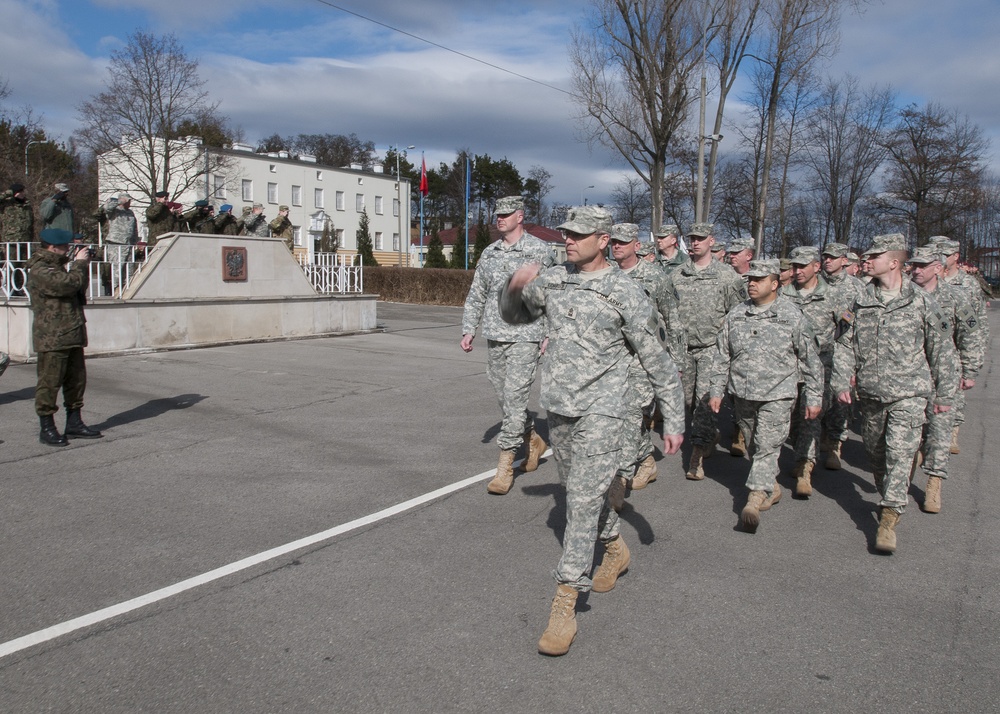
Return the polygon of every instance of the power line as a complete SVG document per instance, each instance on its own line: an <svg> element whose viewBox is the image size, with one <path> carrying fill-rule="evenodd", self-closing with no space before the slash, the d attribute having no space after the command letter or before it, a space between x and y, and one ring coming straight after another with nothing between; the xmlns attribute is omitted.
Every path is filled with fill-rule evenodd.
<svg viewBox="0 0 1000 714"><path fill-rule="evenodd" d="M315 0L319 3L330 7L411 38L497 70L573 97L572 93L561 88L533 78L454 49L369 17L335 4L326 0Z"/></svg>

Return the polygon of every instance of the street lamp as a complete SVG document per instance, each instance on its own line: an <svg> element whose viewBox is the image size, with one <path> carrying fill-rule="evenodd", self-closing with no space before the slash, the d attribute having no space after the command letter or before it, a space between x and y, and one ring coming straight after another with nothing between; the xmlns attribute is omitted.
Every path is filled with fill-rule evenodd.
<svg viewBox="0 0 1000 714"><path fill-rule="evenodd" d="M586 203L586 199L584 196L585 191L591 189L595 188L594 184L589 186L585 187L581 192L581 205L587 205Z"/></svg>
<svg viewBox="0 0 1000 714"><path fill-rule="evenodd" d="M399 267L403 267L403 246L404 242L403 223L403 212L401 196L400 156L398 144L392 147L395 153L396 164L397 203L398 207L398 237L399 241L398 245L399 257L398 259ZM411 150L417 148L413 145L406 146L406 150ZM409 194L408 199L407 206L409 206ZM408 249L408 237L406 241Z"/></svg>
<svg viewBox="0 0 1000 714"><path fill-rule="evenodd" d="M35 144L44 143L44 142L37 140L34 140L27 142L24 153L25 157L25 176L28 176L29 171L28 168L28 150L31 145Z"/></svg>

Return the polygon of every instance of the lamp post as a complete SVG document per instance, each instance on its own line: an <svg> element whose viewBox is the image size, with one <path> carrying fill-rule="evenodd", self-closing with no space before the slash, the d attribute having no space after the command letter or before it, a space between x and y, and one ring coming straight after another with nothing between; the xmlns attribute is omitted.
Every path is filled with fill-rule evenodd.
<svg viewBox="0 0 1000 714"><path fill-rule="evenodd" d="M587 205L586 203L586 199L584 195L585 191L591 189L595 188L594 184L589 186L585 187L581 192L581 205Z"/></svg>
<svg viewBox="0 0 1000 714"><path fill-rule="evenodd" d="M25 176L28 176L29 172L28 161L28 150L31 145L35 144L44 143L44 142L37 140L34 140L27 142L24 153L25 157Z"/></svg>
<svg viewBox="0 0 1000 714"><path fill-rule="evenodd" d="M396 176L398 215L398 250L399 254L398 259L399 267L403 267L403 246L404 242L403 221L403 206L401 198L400 154L399 149L399 144L391 147L395 153L396 163ZM406 150L411 150L417 148L413 145L406 146ZM409 199L406 205L409 206ZM408 239L406 242L408 247Z"/></svg>

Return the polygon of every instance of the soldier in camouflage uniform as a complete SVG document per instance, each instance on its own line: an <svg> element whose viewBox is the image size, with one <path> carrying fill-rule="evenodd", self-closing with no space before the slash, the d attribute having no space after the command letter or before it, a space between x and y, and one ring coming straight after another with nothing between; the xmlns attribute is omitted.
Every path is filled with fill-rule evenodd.
<svg viewBox="0 0 1000 714"><path fill-rule="evenodd" d="M944 236L935 236L930 239L931 244L937 247L946 260L941 278L943 281L964 291L975 313L980 329L980 337L984 349L989 345L989 324L986 312L986 297L976 279L960 268L959 263L960 245L958 241L952 240ZM974 387L974 383L967 385L963 384L962 389L958 394L954 406L955 411L950 450L952 454L958 454L960 450L958 439L960 428L964 421L965 399L964 390Z"/></svg>
<svg viewBox="0 0 1000 714"><path fill-rule="evenodd" d="M100 438L102 434L86 425L80 416L86 384L84 348L87 344L86 323L84 315L85 292L88 282L89 257L86 250L77 251L71 263L69 253L74 234L58 229L46 229L41 232L41 249L29 259L27 287L33 314L32 336L34 349L37 354L37 383L35 399L35 408L40 420L40 442L52 446L67 446L67 437L82 438ZM60 434L54 421L60 389L63 394L67 417L65 434Z"/></svg>
<svg viewBox="0 0 1000 714"><path fill-rule="evenodd" d="M2 225L2 234L0 234L0 242L17 242L30 243L35 241L34 226L34 216L32 208L27 199L24 186L19 183L13 183L0 197L0 225Z"/></svg>
<svg viewBox="0 0 1000 714"><path fill-rule="evenodd" d="M568 651L576 632L575 608L578 592L611 590L630 562L629 550L620 536L618 515L608 505L607 492L620 462L627 407L623 399L634 354L646 371L664 418L664 453L676 453L683 439L682 392L676 368L656 337L658 322L652 304L639 285L604 257L611 230L611 214L601 207L587 206L570 209L567 222L558 227L564 232L568 263L536 274L537 266L528 265L516 271L504 293L501 308L504 319L516 323L545 316L549 340L548 355L543 365L542 406L547 409L552 443L561 482L566 490L566 519L562 557L553 575L558 584L547 627L537 646L542 654L561 655ZM604 544L605 554L591 580L590 575L597 538Z"/></svg>
<svg viewBox="0 0 1000 714"><path fill-rule="evenodd" d="M680 232L678 226L674 224L664 224L655 232L656 263L668 275L680 266L690 262L688 255L679 248L678 236Z"/></svg>
<svg viewBox="0 0 1000 714"><path fill-rule="evenodd" d="M239 223L232 213L233 207L231 204L223 204L220 208L219 213L214 220L214 232L218 235L237 235L239 232Z"/></svg>
<svg viewBox="0 0 1000 714"><path fill-rule="evenodd" d="M742 277L746 275L749 269L750 263L754 256L755 250L753 241L745 238L734 238L725 248L726 262L731 266L736 273Z"/></svg>
<svg viewBox="0 0 1000 714"><path fill-rule="evenodd" d="M280 205L277 217L269 223L269 226L272 236L281 238L289 252L294 252L294 228L288 216L290 210L288 205Z"/></svg>
<svg viewBox="0 0 1000 714"><path fill-rule="evenodd" d="M823 411L827 410L836 397L832 392L830 381L832 373L834 344L843 311L849 307L838 292L833 291L820 274L820 254L817 248L810 246L801 246L794 248L789 259L793 267L793 285L781 289L781 295L800 308L807 318L817 342L819 357L824 369ZM811 477L817 459L821 427L820 419L805 420L803 413L807 402L801 385L800 398L792 417L792 432L794 436L796 463L793 475L796 479L795 497L808 498L812 493Z"/></svg>
<svg viewBox="0 0 1000 714"><path fill-rule="evenodd" d="M685 360L681 366L686 405L692 412L691 442L693 446L690 464L685 476L689 479L698 480L704 479L703 460L712 454L719 437L716 417L708 407L709 383L716 350L716 339L726 314L746 298L744 283L731 267L713 259L711 251L714 241L712 224L698 223L693 225L688 234L690 262L679 267L669 277L668 291L676 300L680 326L684 336Z"/></svg>
<svg viewBox="0 0 1000 714"><path fill-rule="evenodd" d="M634 490L640 490L657 478L649 427L654 395L645 372L636 357L630 369L625 401L629 408L628 431L623 452L623 464L612 483L609 493L610 504L617 512L621 509L628 484ZM683 334L679 332L675 305L667 291L667 277L657 266L637 258L638 226L630 222L612 226L610 242L612 256L622 272L638 282L652 302L660 320L659 335L675 364L683 354Z"/></svg>
<svg viewBox="0 0 1000 714"><path fill-rule="evenodd" d="M858 278L860 281L860 258L857 253L850 251L846 254L847 264L843 270L849 275Z"/></svg>
<svg viewBox="0 0 1000 714"><path fill-rule="evenodd" d="M170 207L168 191L160 191L155 194L153 201L145 212L147 227L147 235L146 242L149 247L155 246L161 235L179 230L177 226L177 217Z"/></svg>
<svg viewBox="0 0 1000 714"><path fill-rule="evenodd" d="M51 196L43 199L39 209L40 216L43 224L43 228L55 228L74 233L74 215L73 208L68 199L69 187L64 183L58 183L54 185L55 193Z"/></svg>
<svg viewBox="0 0 1000 714"><path fill-rule="evenodd" d="M751 261L746 272L749 299L736 307L727 315L719 332L710 392L709 407L715 414L720 411L725 391L732 395L740 432L746 434L751 467L746 485L750 492L740 519L740 526L749 533L757 532L761 513L780 500L781 490L776 480L780 450L789 433L792 408L800 393L804 402L804 418L815 421L821 410L823 369L809 321L795 305L778 294L779 261L772 259Z"/></svg>
<svg viewBox="0 0 1000 714"><path fill-rule="evenodd" d="M504 416L497 442L500 452L496 474L487 487L489 493L505 495L513 485L513 461L518 447L524 444L526 453L521 468L526 472L534 471L547 445L534 429L533 419L526 409L540 354L540 345L545 336L543 323L511 325L504 321L499 314L498 298L507 281L515 270L527 264L537 263L547 268L555 263L555 256L550 246L524 229L524 204L521 196L509 196L498 200L496 206L497 226L503 237L482 250L464 306L461 349L471 353L476 332L480 329L487 342L487 365L489 378Z"/></svg>
<svg viewBox="0 0 1000 714"><path fill-rule="evenodd" d="M874 549L888 554L896 550L896 527L906 505L912 463L919 445L929 399L936 413L949 411L958 386L958 362L950 334L950 323L932 297L902 277L902 265L907 256L905 237L901 234L875 236L870 249L862 256L872 281L843 316L842 334L835 345L832 385L842 404L852 403L851 380L854 376L862 420L862 435L880 497L880 518Z"/></svg>
<svg viewBox="0 0 1000 714"><path fill-rule="evenodd" d="M261 237L269 237L269 227L263 212L263 205L259 203L254 203L249 214L246 215L244 221L244 234Z"/></svg>
<svg viewBox="0 0 1000 714"><path fill-rule="evenodd" d="M793 266L789 259L785 258L779 260L780 273L779 274L779 283L782 288L792 285L793 280Z"/></svg>
<svg viewBox="0 0 1000 714"><path fill-rule="evenodd" d="M967 297L960 289L942 280L942 257L932 245L917 248L910 261L913 282L932 296L951 324L950 335L958 353L961 367L960 389L956 395L956 403L962 391L974 385L983 363L985 346L982 339L983 327ZM941 509L941 491L947 472L955 409L939 413L927 408L922 454L918 452L913 469L922 462L924 471L928 478L922 510L929 513L938 513Z"/></svg>

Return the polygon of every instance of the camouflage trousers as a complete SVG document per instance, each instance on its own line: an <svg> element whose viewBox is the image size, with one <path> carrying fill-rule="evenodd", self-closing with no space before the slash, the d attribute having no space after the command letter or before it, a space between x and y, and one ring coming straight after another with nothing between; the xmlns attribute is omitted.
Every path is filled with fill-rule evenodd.
<svg viewBox="0 0 1000 714"><path fill-rule="evenodd" d="M638 464L654 452L649 426L649 420L655 408L652 388L644 371L640 369L636 371L630 371L624 400L627 412L623 426L624 433L622 439L621 462L617 474L627 480L634 476Z"/></svg>
<svg viewBox="0 0 1000 714"><path fill-rule="evenodd" d="M739 427L745 436L751 463L750 471L746 484L747 488L752 491L757 490L772 493L778 472L778 460L781 448L789 432L792 408L795 399L782 399L771 401L757 401L744 399L733 396L735 414Z"/></svg>
<svg viewBox="0 0 1000 714"><path fill-rule="evenodd" d="M716 350L715 346L688 349L683 367L682 378L686 406L691 410L691 441L692 445L707 446L714 443L718 428L717 417L708 406L711 376Z"/></svg>
<svg viewBox="0 0 1000 714"><path fill-rule="evenodd" d="M821 354L821 358L824 368L824 388L821 414L819 418L811 420L804 419L806 402L803 384L799 383L798 398L792 412L791 421L791 432L794 444L796 461L802 461L806 460L816 463L818 457L819 443L826 416L837 401L831 385L832 367L832 355ZM836 437L842 441L846 440L846 429L848 412L844 411L844 429L841 436Z"/></svg>
<svg viewBox="0 0 1000 714"><path fill-rule="evenodd" d="M517 449L523 442L524 434L532 427L533 421L527 410L530 391L534 380L540 353L539 342L503 342L488 340L487 368L489 379L495 391L503 416L501 429L497 439L498 446L503 450Z"/></svg>
<svg viewBox="0 0 1000 714"><path fill-rule="evenodd" d="M39 352L37 358L37 383L35 397L36 415L45 416L54 414L58 411L57 402L60 390L62 391L65 409L82 409L86 384L86 371L83 347L69 348L71 349Z"/></svg>
<svg viewBox="0 0 1000 714"><path fill-rule="evenodd" d="M832 354L829 358L821 355L824 366L825 375L824 392L824 405L825 411L821 418L822 430L826 432L828 438L831 442L836 441L844 442L848 439L849 426L851 415L851 405L847 405L840 402L833 393L830 381L832 370Z"/></svg>
<svg viewBox="0 0 1000 714"><path fill-rule="evenodd" d="M860 399L863 441L881 496L880 506L891 508L899 513L903 513L908 499L909 478L913 459L919 446L927 408L927 399L922 397L907 397L894 402L883 402L864 398Z"/></svg>
<svg viewBox="0 0 1000 714"><path fill-rule="evenodd" d="M954 407L947 412L935 413L933 404L928 403L926 410L926 423L923 430L923 451L924 457L923 470L926 475L946 479L950 457L950 450L952 431L955 421Z"/></svg>
<svg viewBox="0 0 1000 714"><path fill-rule="evenodd" d="M548 412L548 421L550 438L560 480L565 489L566 509L566 523L563 539L563 554L553 574L558 583L569 585L580 591L589 591L592 586L590 575L593 563L596 540L609 541L619 536L619 518L607 501L607 492L621 459L623 419L598 414L570 417Z"/></svg>
<svg viewBox="0 0 1000 714"><path fill-rule="evenodd" d="M964 423L964 414L966 403L965 390L959 389L956 392L950 412L952 415L953 426L959 426Z"/></svg>

